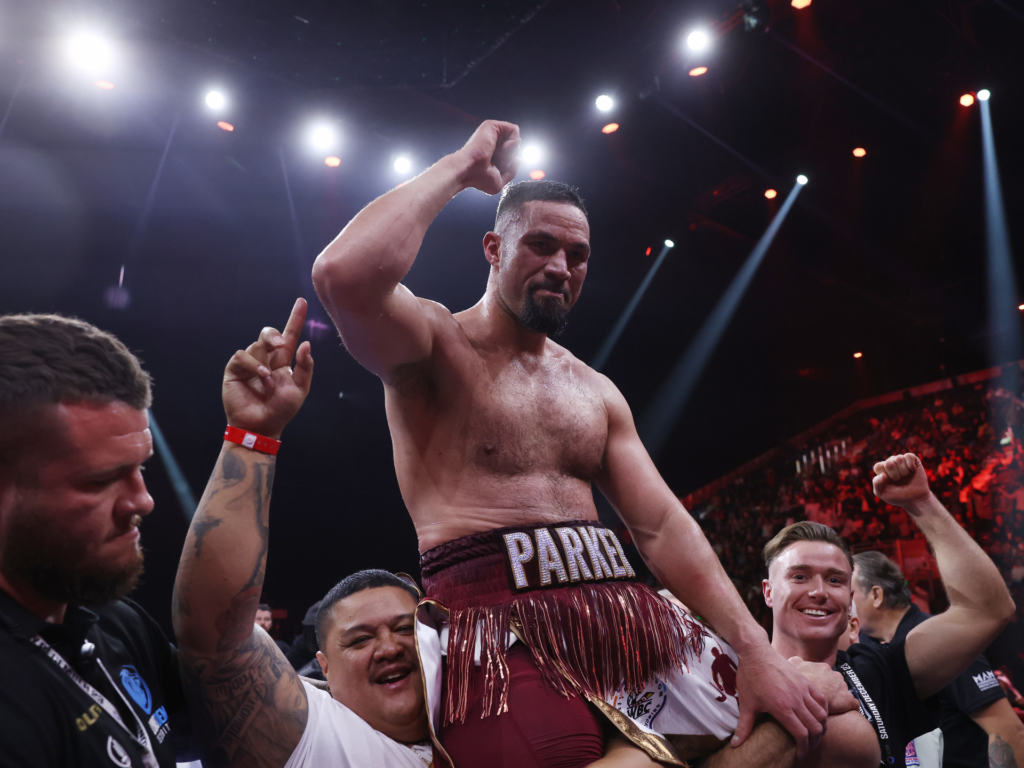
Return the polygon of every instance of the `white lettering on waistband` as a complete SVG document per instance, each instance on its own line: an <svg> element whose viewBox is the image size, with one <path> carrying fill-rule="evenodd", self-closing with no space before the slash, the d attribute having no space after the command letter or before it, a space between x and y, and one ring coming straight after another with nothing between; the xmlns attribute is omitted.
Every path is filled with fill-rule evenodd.
<svg viewBox="0 0 1024 768"><path fill-rule="evenodd" d="M528 588L529 584L522 564L530 561L534 555L534 547L533 542L529 534L523 532L505 533L504 538L516 585L520 589ZM550 574L547 575L550 581Z"/></svg>

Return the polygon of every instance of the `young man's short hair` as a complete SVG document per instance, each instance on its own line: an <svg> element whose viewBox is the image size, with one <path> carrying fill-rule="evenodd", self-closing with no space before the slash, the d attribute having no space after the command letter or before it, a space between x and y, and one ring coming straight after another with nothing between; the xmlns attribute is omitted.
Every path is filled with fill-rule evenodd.
<svg viewBox="0 0 1024 768"><path fill-rule="evenodd" d="M885 605L890 609L908 608L912 602L912 595L902 572L897 564L881 552L875 551L866 551L853 556L857 569L857 582L864 592L868 592L875 586L880 587L883 593Z"/></svg>
<svg viewBox="0 0 1024 768"><path fill-rule="evenodd" d="M852 573L854 561L848 546L844 539L830 527L819 523L808 521L800 521L784 528L766 544L763 551L766 568L770 570L772 564L782 553L786 549L792 545L804 541L818 541L832 544L840 549L847 559Z"/></svg>

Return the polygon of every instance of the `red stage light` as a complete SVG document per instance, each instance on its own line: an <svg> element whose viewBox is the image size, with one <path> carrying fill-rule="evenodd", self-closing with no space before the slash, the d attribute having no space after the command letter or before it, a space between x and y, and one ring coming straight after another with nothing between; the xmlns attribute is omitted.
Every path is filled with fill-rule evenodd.
<svg viewBox="0 0 1024 768"><path fill-rule="evenodd" d="M530 172L529 177L534 180L540 180L545 178L545 172L541 170L537 169Z"/></svg>
<svg viewBox="0 0 1024 768"><path fill-rule="evenodd" d="M223 130L230 132L234 130L234 126L231 124L224 121L218 121L217 126Z"/></svg>
<svg viewBox="0 0 1024 768"><path fill-rule="evenodd" d="M811 5L812 0L791 0L791 6L797 9L802 9L807 7Z"/></svg>
<svg viewBox="0 0 1024 768"><path fill-rule="evenodd" d="M688 74L692 77L696 77L704 74L708 71L708 67L701 66L690 70Z"/></svg>
<svg viewBox="0 0 1024 768"><path fill-rule="evenodd" d="M324 159L324 163L329 167L338 167L340 164L340 158L334 156L330 156Z"/></svg>
<svg viewBox="0 0 1024 768"><path fill-rule="evenodd" d="M602 132L606 134L612 133L618 130L620 126L616 123L611 123L606 125L602 128Z"/></svg>
<svg viewBox="0 0 1024 768"><path fill-rule="evenodd" d="M106 90L110 90L115 87L113 83L109 81L99 80L95 82L96 87Z"/></svg>
<svg viewBox="0 0 1024 768"><path fill-rule="evenodd" d="M963 106L967 107L972 106L975 100L973 94L965 94L960 97L959 103Z"/></svg>
<svg viewBox="0 0 1024 768"><path fill-rule="evenodd" d="M858 158L862 158L862 157L866 156L866 149L858 147L853 150L853 155Z"/></svg>
<svg viewBox="0 0 1024 768"><path fill-rule="evenodd" d="M651 247L647 247L645 255L648 256L650 256L652 252L652 248Z"/></svg>
<svg viewBox="0 0 1024 768"><path fill-rule="evenodd" d="M859 359L863 357L863 353L859 352L855 352L853 356L855 359Z"/></svg>
<svg viewBox="0 0 1024 768"><path fill-rule="evenodd" d="M764 196L768 199L774 199L777 195L777 191L773 189L769 189L765 191Z"/></svg>

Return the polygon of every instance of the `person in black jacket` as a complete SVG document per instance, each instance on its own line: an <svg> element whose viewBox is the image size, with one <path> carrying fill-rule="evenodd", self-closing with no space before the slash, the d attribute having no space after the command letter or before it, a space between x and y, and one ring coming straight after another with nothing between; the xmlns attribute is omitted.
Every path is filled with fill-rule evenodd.
<svg viewBox="0 0 1024 768"><path fill-rule="evenodd" d="M990 757L1007 753L1024 758L1024 726L1017 717L984 654L979 654L964 672L938 694L941 706L941 727L943 734L943 768L990 768ZM889 644L903 642L911 630L932 617L911 602L910 590L898 565L881 552L869 551L854 555L853 599L862 620L861 641L870 644Z"/></svg>
<svg viewBox="0 0 1024 768"><path fill-rule="evenodd" d="M169 767L175 765L175 717L185 709L175 650L153 620L124 596L132 590L144 568L138 526L154 507L141 473L153 451L147 409L150 404L150 377L120 340L86 323L54 315L15 315L0 317L0 669L4 670L0 696L0 758L5 766L120 766Z"/></svg>

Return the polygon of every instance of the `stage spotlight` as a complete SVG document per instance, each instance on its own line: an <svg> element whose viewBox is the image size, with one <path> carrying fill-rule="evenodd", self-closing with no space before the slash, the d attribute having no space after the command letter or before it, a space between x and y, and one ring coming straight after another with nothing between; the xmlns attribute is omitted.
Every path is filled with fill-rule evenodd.
<svg viewBox="0 0 1024 768"><path fill-rule="evenodd" d="M791 0L791 6L797 9L802 9L810 6L812 1L813 0Z"/></svg>
<svg viewBox="0 0 1024 768"><path fill-rule="evenodd" d="M857 352L853 354L854 359L859 359L863 357L863 353L859 352Z"/></svg>
<svg viewBox="0 0 1024 768"><path fill-rule="evenodd" d="M529 177L534 180L540 180L544 179L546 175L544 171L537 169L529 172Z"/></svg>
<svg viewBox="0 0 1024 768"><path fill-rule="evenodd" d="M802 174L796 178L797 183L801 185L805 185L809 182L809 178Z"/></svg>
<svg viewBox="0 0 1024 768"><path fill-rule="evenodd" d="M224 95L222 93L215 91L210 91L205 98L205 102L207 106L213 109L219 109L223 108L226 102Z"/></svg>
<svg viewBox="0 0 1024 768"><path fill-rule="evenodd" d="M699 30L691 31L686 39L687 46L692 50L696 51L700 51L704 50L709 46L710 40L706 32Z"/></svg>
<svg viewBox="0 0 1024 768"><path fill-rule="evenodd" d="M99 80L95 82L96 87L105 90L111 90L115 87L113 83L109 81L103 80Z"/></svg>
<svg viewBox="0 0 1024 768"><path fill-rule="evenodd" d="M408 157L400 156L395 159L393 165L395 171L401 174L405 174L409 172L412 166L411 161Z"/></svg>
<svg viewBox="0 0 1024 768"><path fill-rule="evenodd" d="M708 67L701 66L691 69L688 74L692 77L696 77L700 76L704 74L708 71Z"/></svg>
<svg viewBox="0 0 1024 768"><path fill-rule="evenodd" d="M596 107L601 111L606 112L611 110L614 106L614 101L610 96L604 95L600 95L596 100Z"/></svg>
<svg viewBox="0 0 1024 768"><path fill-rule="evenodd" d="M673 248L675 244L672 240L665 239L664 243L665 247L669 248Z"/></svg>
<svg viewBox="0 0 1024 768"><path fill-rule="evenodd" d="M67 50L71 62L77 66L88 71L102 70L110 66L113 60L113 51L109 42L93 34L83 33L73 37L68 41Z"/></svg>
<svg viewBox="0 0 1024 768"><path fill-rule="evenodd" d="M324 163L329 167L338 167L340 164L340 158L336 156L330 156L324 159Z"/></svg>
<svg viewBox="0 0 1024 768"><path fill-rule="evenodd" d="M647 247L645 254L645 256L650 256L652 252L652 247Z"/></svg>
<svg viewBox="0 0 1024 768"><path fill-rule="evenodd" d="M231 124L224 121L218 121L217 126L223 130L230 132L234 130L234 126Z"/></svg>
<svg viewBox="0 0 1024 768"><path fill-rule="evenodd" d="M611 123L606 125L602 128L602 132L606 134L612 133L618 130L620 126L616 123Z"/></svg>
<svg viewBox="0 0 1024 768"><path fill-rule="evenodd" d="M774 189L769 189L765 191L764 196L768 199L774 199L777 195L777 191Z"/></svg>
<svg viewBox="0 0 1024 768"><path fill-rule="evenodd" d="M534 164L540 161L542 153L539 147L535 145L529 145L522 148L520 155L522 161L529 164Z"/></svg>
<svg viewBox="0 0 1024 768"><path fill-rule="evenodd" d="M313 147L319 150L329 150L335 145L336 141L335 131L328 125L320 124L312 127L309 133L309 139Z"/></svg>
<svg viewBox="0 0 1024 768"><path fill-rule="evenodd" d="M853 150L853 155L858 158L866 157L866 149L859 147Z"/></svg>
<svg viewBox="0 0 1024 768"><path fill-rule="evenodd" d="M973 94L965 94L960 97L959 103L965 107L969 107L973 105L975 100Z"/></svg>
<svg viewBox="0 0 1024 768"><path fill-rule="evenodd" d="M1022 304L1018 306L1018 308L1019 310L1024 311L1024 304Z"/></svg>
<svg viewBox="0 0 1024 768"><path fill-rule="evenodd" d="M986 89L983 89L977 92L977 98L981 101L985 101L989 100L990 96L990 91Z"/></svg>

